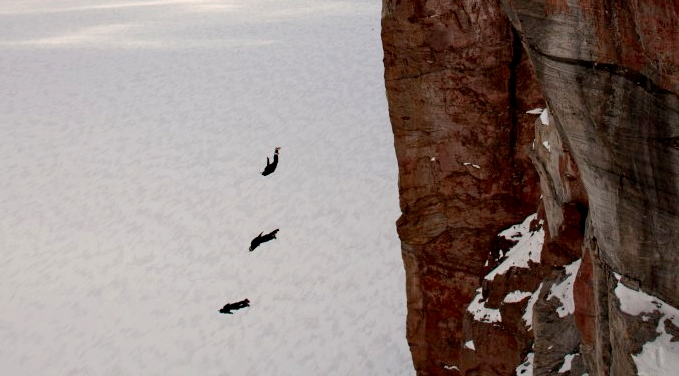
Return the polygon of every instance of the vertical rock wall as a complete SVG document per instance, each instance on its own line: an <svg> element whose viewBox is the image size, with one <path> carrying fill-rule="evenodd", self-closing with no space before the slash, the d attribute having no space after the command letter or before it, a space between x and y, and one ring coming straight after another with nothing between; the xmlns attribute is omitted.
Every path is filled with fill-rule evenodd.
<svg viewBox="0 0 679 376"><path fill-rule="evenodd" d="M454 0L450 1L383 0L383 37L386 88L400 174L401 218L397 221L407 278L408 310L407 335L418 374L512 374L520 361L530 358L536 374L553 374L571 358L573 374L585 370L591 375L633 375L637 371L630 355L639 352L643 343L654 337L660 315L639 318L622 311L617 286L644 291L678 308L679 256L679 22L679 2L659 0ZM546 230L542 262L525 270L513 269L499 279L483 280L503 246L495 235L539 209ZM532 328L522 328L521 315L528 302L504 305L501 297L514 289L529 290L536 288ZM568 283L568 270L575 262L579 267L573 286L574 311L564 314L552 295L554 287ZM484 303L502 311L502 322L479 323L465 311L480 290ZM548 106L547 122L538 121L525 110Z"/></svg>
<svg viewBox="0 0 679 376"><path fill-rule="evenodd" d="M407 335L416 368L420 374L446 374L458 365L464 338L462 327L466 306L479 287L492 246L499 231L522 220L536 209L539 193L536 174L528 154L533 135L534 116L525 115L525 111L542 103L529 62L498 2L481 0L447 1L403 0L384 0L382 28L386 85L399 169L400 206L403 214L397 223L406 271L408 302Z"/></svg>

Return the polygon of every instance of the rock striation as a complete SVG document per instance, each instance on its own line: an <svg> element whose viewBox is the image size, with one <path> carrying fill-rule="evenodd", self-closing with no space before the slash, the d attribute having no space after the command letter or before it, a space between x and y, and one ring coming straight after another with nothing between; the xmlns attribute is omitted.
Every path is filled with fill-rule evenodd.
<svg viewBox="0 0 679 376"><path fill-rule="evenodd" d="M408 308L407 335L418 375L509 375L529 366L537 374L635 375L644 364L639 360L645 345L677 327L667 310L649 308L642 314L629 309L625 300L637 293L652 296L658 307L679 307L679 251L679 22L679 3L660 0L455 0L451 1L383 0L382 25L386 89L398 163L401 216L397 222L407 279ZM523 267L511 264L521 239L497 235L536 212L529 237L542 236L539 263L531 259ZM534 107L546 110L527 114Z"/></svg>

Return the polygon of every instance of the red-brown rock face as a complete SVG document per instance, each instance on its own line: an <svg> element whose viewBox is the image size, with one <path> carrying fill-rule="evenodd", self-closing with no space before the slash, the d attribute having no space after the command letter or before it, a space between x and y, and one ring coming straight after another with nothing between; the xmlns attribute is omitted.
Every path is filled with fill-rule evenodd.
<svg viewBox="0 0 679 376"><path fill-rule="evenodd" d="M462 326L466 303L470 301L480 284L493 241L499 231L522 220L536 209L538 196L537 175L528 157L528 149L534 136L532 126L534 116L525 115L525 111L541 103L531 68L498 3L483 1L394 1L384 2L382 31L385 55L385 78L400 174L399 183L402 216L397 222L407 277L408 311L407 334L416 368L420 374L449 374L446 368L458 365L464 338Z"/></svg>
<svg viewBox="0 0 679 376"><path fill-rule="evenodd" d="M409 312L407 330L415 367L419 374L511 374L522 359L530 357L535 374L552 374L572 358L571 374L585 371L592 375L633 375L636 370L630 354L639 352L644 342L655 337L662 314L648 314L648 322L623 311L617 291L642 290L677 307L679 278L679 31L679 2L660 0L455 0L451 1L383 0L383 37L386 87L400 173L401 217L397 223L406 271ZM498 232L538 210L546 231L542 262L486 280L482 277L497 264ZM483 304L500 312L503 321L480 321L466 310L481 288ZM521 320L529 301L502 300L513 291L535 291L530 300L534 311L531 330ZM554 297L554 290L571 283L574 307L570 312ZM548 106L547 124L536 120L525 110Z"/></svg>

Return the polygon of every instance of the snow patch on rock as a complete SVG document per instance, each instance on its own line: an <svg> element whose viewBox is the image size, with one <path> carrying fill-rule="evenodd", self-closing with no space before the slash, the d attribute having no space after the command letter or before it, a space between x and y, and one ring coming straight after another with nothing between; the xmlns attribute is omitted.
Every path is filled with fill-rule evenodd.
<svg viewBox="0 0 679 376"><path fill-rule="evenodd" d="M558 374L560 374L565 373L570 371L572 366L572 361L577 354L569 354L565 355L563 364L559 370L558 369Z"/></svg>
<svg viewBox="0 0 679 376"><path fill-rule="evenodd" d="M535 353L532 352L528 353L525 360L518 366L517 367L515 371L515 374L519 376L532 376L533 374L533 370L534 354Z"/></svg>
<svg viewBox="0 0 679 376"><path fill-rule="evenodd" d="M668 320L674 325L679 327L679 310L652 295L631 289L620 282L621 276L615 273L618 283L614 291L620 302L620 309L629 315L636 316L657 312L661 314L656 331L659 335L655 339L644 344L640 353L631 355L638 370L638 375L648 376L653 375L666 375L675 374L679 367L679 342L673 342L677 340L667 331L666 324Z"/></svg>
<svg viewBox="0 0 679 376"><path fill-rule="evenodd" d="M532 328L533 309L538 299L540 290L541 290L543 284L541 283L533 293L527 305L522 318L526 324L528 330L531 330Z"/></svg>
<svg viewBox="0 0 679 376"><path fill-rule="evenodd" d="M539 264L541 257L541 252L544 241L544 230L541 225L537 231L531 231L530 226L532 221L537 218L537 214L532 214L525 219L521 224L514 225L498 234L506 239L518 242L507 252L505 260L493 270L485 276L485 279L491 281L498 275L504 274L512 267L529 268L529 261Z"/></svg>
<svg viewBox="0 0 679 376"><path fill-rule="evenodd" d="M471 350L475 350L475 346L473 340L470 340L465 343L464 347Z"/></svg>
<svg viewBox="0 0 679 376"><path fill-rule="evenodd" d="M567 278L560 283L552 285L550 292L547 298L548 302L551 298L555 297L560 300L562 305L556 309L558 314L561 318L573 313L575 308L573 294L573 287L575 279L581 263L580 258L574 262L565 266Z"/></svg>
<svg viewBox="0 0 679 376"><path fill-rule="evenodd" d="M467 310L470 313L474 316L474 320L477 321L490 323L495 322L501 322L501 314L499 309L493 309L485 307L485 300L482 295L482 290L479 288L476 295L470 304Z"/></svg>
<svg viewBox="0 0 679 376"><path fill-rule="evenodd" d="M523 291L517 290L506 295L503 301L505 303L517 303L524 300L524 299L528 297L532 297L533 293L527 291Z"/></svg>

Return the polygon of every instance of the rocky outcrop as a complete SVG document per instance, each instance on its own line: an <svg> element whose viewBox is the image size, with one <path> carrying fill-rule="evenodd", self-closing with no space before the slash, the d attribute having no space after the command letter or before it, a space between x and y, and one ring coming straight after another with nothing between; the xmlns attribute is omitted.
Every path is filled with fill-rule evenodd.
<svg viewBox="0 0 679 376"><path fill-rule="evenodd" d="M647 342L677 325L650 307L642 318L627 311L621 291L643 291L669 307L679 307L679 253L679 179L679 4L661 0L483 0L383 0L382 28L386 86L398 164L401 217L397 222L407 277L408 310L407 335L418 374L512 374L524 361L539 374L635 375L640 363L630 354L639 354ZM496 234L537 211L545 232L540 262L487 277L492 269L508 262L506 252L514 243ZM490 320L478 310L487 309L502 320ZM524 113L536 107L549 109L538 116ZM533 310L531 326L524 321L527 310Z"/></svg>
<svg viewBox="0 0 679 376"><path fill-rule="evenodd" d="M583 246L588 270L580 275L577 299L580 329L583 334L583 348L589 369L598 374L631 375L637 372L629 354L637 353L645 340L637 325L620 309L620 305L612 291L617 284L612 274L622 275L634 285L674 306L679 306L679 294L675 291L679 277L679 253L677 247L679 234L678 167L679 96L679 25L676 21L679 11L678 3L652 0L630 2L614 1L538 1L506 0L503 4L514 26L519 32L533 63L555 127L578 172L583 189L576 188L577 195L558 197L555 204L562 207L573 202L586 209L587 238L576 245Z"/></svg>
<svg viewBox="0 0 679 376"><path fill-rule="evenodd" d="M542 104L532 69L519 41L498 4L477 1L451 2L389 0L384 2L382 30L386 85L399 169L400 206L403 214L397 223L406 271L408 302L407 335L416 368L421 374L438 374L457 367L464 340L463 321L467 303L471 300L487 271L485 265L499 231L522 220L536 209L539 193L536 173L529 158L529 147L533 138L533 116L525 114L526 110Z"/></svg>

